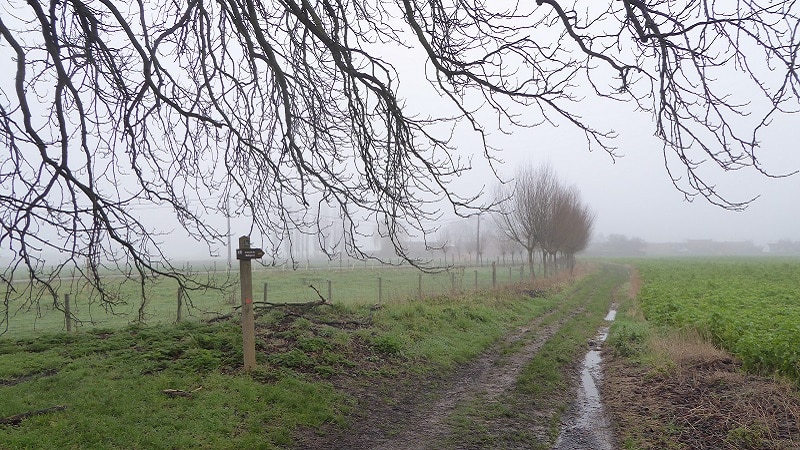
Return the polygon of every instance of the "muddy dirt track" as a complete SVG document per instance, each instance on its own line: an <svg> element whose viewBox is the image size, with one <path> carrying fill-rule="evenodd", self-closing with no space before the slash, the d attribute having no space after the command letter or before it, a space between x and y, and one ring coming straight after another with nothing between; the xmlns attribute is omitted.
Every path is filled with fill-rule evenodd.
<svg viewBox="0 0 800 450"><path fill-rule="evenodd" d="M358 416L352 422L352 428L343 432L306 433L299 448L404 450L411 449L548 448L554 440L551 419L558 416L553 405L562 404L565 395L572 396L572 385L564 392L557 393L558 401L549 400L540 402L533 398L520 398L513 388L522 370L540 349L564 324L576 315L585 313L582 306L566 311L554 310L513 331L477 358L450 374L424 378L400 375L377 386L360 383L356 380L340 387L358 399ZM498 437L490 442L484 440L476 442L468 432L452 429L458 409L476 402L481 405L491 405L502 402L517 411L524 409L524 414L514 413L468 425L481 428L492 427L500 430ZM577 294L588 298L577 301L580 306L596 293L596 289L569 293L571 301ZM503 351L513 346L514 352Z"/></svg>

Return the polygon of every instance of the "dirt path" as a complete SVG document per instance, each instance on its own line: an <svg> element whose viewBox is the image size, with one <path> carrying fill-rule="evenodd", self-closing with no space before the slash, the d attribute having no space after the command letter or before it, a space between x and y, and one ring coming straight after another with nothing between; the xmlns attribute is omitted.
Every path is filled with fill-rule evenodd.
<svg viewBox="0 0 800 450"><path fill-rule="evenodd" d="M475 399L480 395L484 401L493 401L502 393L512 387L526 363L531 360L539 349L567 320L583 311L579 309L555 323L542 327L542 323L554 313L552 312L535 320L504 338L502 343L497 345L461 370L448 388L438 395L439 399L429 406L419 408L408 420L403 431L395 436L387 437L382 441L368 447L378 450L403 450L443 448L442 443L452 434L447 421L459 404ZM509 355L502 355L500 350L521 340L525 342L519 350Z"/></svg>
<svg viewBox="0 0 800 450"><path fill-rule="evenodd" d="M422 379L418 377L401 375L379 386L355 382L345 388L358 400L358 415L345 433L319 435L314 439L306 439L301 448L405 450L409 449L474 448L486 448L481 445L457 442L458 437L451 428L451 418L458 407L478 399L484 404L495 402L504 394L512 391L517 379L527 364L547 341L570 319L584 312L583 306L567 312L564 305L511 332L477 358L449 375ZM549 424L515 423L509 427L523 429L524 434L529 435L531 429L538 428L545 434ZM588 297L578 303L585 304L595 293L573 291L562 304L570 304L575 294ZM551 412L545 412L539 417L549 417Z"/></svg>

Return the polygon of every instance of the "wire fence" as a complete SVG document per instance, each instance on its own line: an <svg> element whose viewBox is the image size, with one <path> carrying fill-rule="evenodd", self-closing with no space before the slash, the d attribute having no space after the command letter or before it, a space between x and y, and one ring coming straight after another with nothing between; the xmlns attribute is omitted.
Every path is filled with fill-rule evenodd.
<svg viewBox="0 0 800 450"><path fill-rule="evenodd" d="M207 320L234 312L239 303L238 272L203 266L187 265L183 269L197 276L204 276L220 284L228 284L226 289L181 290L176 281L166 278L155 280L146 284L144 300L141 294L142 285L139 281L109 275L109 282L117 282L113 303L101 303L97 292L77 278L61 280L58 291L52 301L28 302L18 299L9 303L9 315L0 329L3 338L24 338L46 333L105 328L113 329L136 323L154 324L190 320ZM353 305L397 302L492 289L527 279L529 270L524 264L505 265L494 262L476 266L454 266L430 274L408 266L383 266L352 262L333 262L326 265L289 268L255 267L253 273L253 299L273 303L300 303L324 300L333 303Z"/></svg>

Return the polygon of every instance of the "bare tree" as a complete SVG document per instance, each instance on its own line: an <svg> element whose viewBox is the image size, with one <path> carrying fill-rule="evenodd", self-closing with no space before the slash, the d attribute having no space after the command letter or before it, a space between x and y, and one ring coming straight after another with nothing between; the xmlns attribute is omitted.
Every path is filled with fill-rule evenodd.
<svg viewBox="0 0 800 450"><path fill-rule="evenodd" d="M547 272L547 261L549 255L550 266L554 272L558 270L557 257L560 254L570 269L574 268L575 254L585 249L588 245L591 238L594 216L588 206L583 204L579 190L574 186L560 186L553 195L552 208L546 233L542 243L542 249L545 272Z"/></svg>
<svg viewBox="0 0 800 450"><path fill-rule="evenodd" d="M326 238L328 230L320 229L322 206L331 206L339 215L343 249L352 256L365 257L357 237L377 228L391 240L398 255L409 257L397 236L426 234L426 222L439 216L439 200L461 213L475 199L454 194L448 182L470 167L449 144L449 134L440 135L442 122L463 122L474 130L488 160L495 158L473 101L478 97L503 128L567 122L586 136L587 143L613 153L613 131L596 128L580 116L582 96L593 95L631 102L654 116L655 133L678 164L667 166L677 186L689 197L700 195L723 207L740 208L746 203L728 201L699 175L698 163L705 159L728 171L748 167L764 172L757 155L758 135L775 115L798 110L798 4L791 0L734 2L621 0L587 5L550 0L515 4L456 1L381 0L373 2L333 0L176 0L172 2L101 0L9 0L0 13L0 53L7 63L0 85L0 134L9 154L0 161L0 244L11 260L1 276L8 296L35 297L51 293L63 268L75 267L98 288L103 288L99 270L106 265L134 277L173 276L184 286L192 283L170 266L163 252L162 229L143 220L137 208L158 208L188 235L210 246L228 239L207 220L218 215L247 215L275 254L296 228ZM426 55L431 85L459 112L452 117L419 118L410 114L398 92L399 76L385 46L413 47ZM715 81L726 71L735 71L748 89ZM46 254L59 254L54 270L43 274ZM32 280L24 290L12 282L21 278ZM228 214L227 198L235 201Z"/></svg>
<svg viewBox="0 0 800 450"><path fill-rule="evenodd" d="M541 250L543 271L545 276L556 270L556 258L560 253L572 266L575 254L586 248L590 239L594 215L588 207L582 203L578 189L574 186L565 186L556 176L550 165L543 165L535 169L527 165L517 171L513 189L499 189L496 195L499 213L495 217L497 227L505 234L508 239L523 246L527 251L531 277L534 277L533 265L535 251Z"/></svg>
<svg viewBox="0 0 800 450"><path fill-rule="evenodd" d="M560 185L551 166L543 165L535 169L530 165L519 168L515 174L513 186L498 189L496 193L496 201L499 213L495 215L498 228L502 230L508 238L525 248L531 278L535 278L534 263L534 252L541 248L551 225L550 219L552 210L553 198Z"/></svg>

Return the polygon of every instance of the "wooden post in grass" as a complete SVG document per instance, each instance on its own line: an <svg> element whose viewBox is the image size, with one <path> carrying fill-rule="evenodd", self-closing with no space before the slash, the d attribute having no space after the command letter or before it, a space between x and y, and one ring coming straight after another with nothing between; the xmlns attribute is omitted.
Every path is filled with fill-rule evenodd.
<svg viewBox="0 0 800 450"><path fill-rule="evenodd" d="M378 304L382 304L382 277L378 277Z"/></svg>
<svg viewBox="0 0 800 450"><path fill-rule="evenodd" d="M184 294L183 287L179 286L177 292L177 310L176 323L177 323L181 322L182 316L183 292Z"/></svg>
<svg viewBox="0 0 800 450"><path fill-rule="evenodd" d="M495 289L496 287L496 279L497 281L496 274L496 264L493 260L492 265L492 288Z"/></svg>
<svg viewBox="0 0 800 450"><path fill-rule="evenodd" d="M266 303L268 302L268 284L266 281L263 286L263 302Z"/></svg>
<svg viewBox="0 0 800 450"><path fill-rule="evenodd" d="M520 281L524 280L524 269L525 265L523 263L520 268Z"/></svg>
<svg viewBox="0 0 800 450"><path fill-rule="evenodd" d="M327 280L327 301L328 303L332 303L332 285L331 280Z"/></svg>
<svg viewBox="0 0 800 450"><path fill-rule="evenodd" d="M70 294L64 294L64 306L65 320L66 332L71 334L72 328L72 322L70 310Z"/></svg>
<svg viewBox="0 0 800 450"><path fill-rule="evenodd" d="M422 297L422 273L419 273L418 276L418 297L421 301Z"/></svg>
<svg viewBox="0 0 800 450"><path fill-rule="evenodd" d="M236 252L236 256L240 263L240 274L242 321L242 325L244 364L244 370L250 370L256 366L255 349L254 312L253 304L252 271L251 260L262 257L265 253L259 248L251 248L249 236L241 236L239 239L239 247Z"/></svg>

